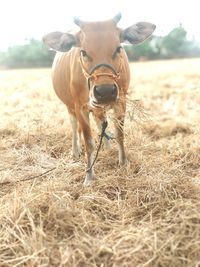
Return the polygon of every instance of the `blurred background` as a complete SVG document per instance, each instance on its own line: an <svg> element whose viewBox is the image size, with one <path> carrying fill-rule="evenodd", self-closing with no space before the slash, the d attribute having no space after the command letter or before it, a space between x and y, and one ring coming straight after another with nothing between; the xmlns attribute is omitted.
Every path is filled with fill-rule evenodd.
<svg viewBox="0 0 200 267"><path fill-rule="evenodd" d="M0 7L0 195L0 267L27 266L125 266L129 267L148 266L158 267L163 266L185 267L200 266L200 92L200 59L199 0L150 0L90 0L2 0ZM67 109L56 96L52 87L51 68L54 52L47 49L42 42L42 36L53 31L79 31L78 27L73 23L73 17L77 16L84 20L101 20L110 19L120 11L123 15L118 27L125 28L140 21L155 23L157 27L152 38L138 46L125 45L130 62L131 79L127 102L125 126L125 145L127 153L128 163L125 168L118 168L116 139L111 141L111 149L100 151L95 167L96 178L93 187L82 187L85 172L84 154L77 162L71 156L71 127ZM99 137L94 121L91 120L93 137L97 148ZM108 132L114 133L113 122L109 120Z"/></svg>
<svg viewBox="0 0 200 267"><path fill-rule="evenodd" d="M52 31L61 31L78 30L77 26L73 23L73 17L78 16L84 20L102 20L111 18L120 11L122 14L122 18L118 26L124 28L139 21L147 21L156 24L157 28L152 38L138 46L126 45L125 47L130 61L140 60L141 61L163 59L198 57L200 56L200 37L199 24L198 5L197 0L184 1L174 0L162 1L154 0L150 1L140 0L141 1L121 0L117 1L111 0L91 1L87 0L83 1L75 0L72 1L60 0L55 1L23 0L14 1L8 0L1 3L0 26L1 37L0 48L0 68L18 68L47 67L51 66L54 55L54 51L50 51L42 44L42 36Z"/></svg>

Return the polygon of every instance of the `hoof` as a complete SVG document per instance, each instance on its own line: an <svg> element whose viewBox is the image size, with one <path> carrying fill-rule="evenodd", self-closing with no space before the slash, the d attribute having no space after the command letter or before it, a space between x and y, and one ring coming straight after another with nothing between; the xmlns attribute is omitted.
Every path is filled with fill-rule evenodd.
<svg viewBox="0 0 200 267"><path fill-rule="evenodd" d="M119 162L119 166L121 167L125 167L126 166L128 162L126 158L122 158L124 159L120 159Z"/></svg>
<svg viewBox="0 0 200 267"><path fill-rule="evenodd" d="M89 186L91 185L94 179L94 175L93 171L90 170L89 173L88 171L85 177L85 179L83 185L84 187Z"/></svg>
<svg viewBox="0 0 200 267"><path fill-rule="evenodd" d="M79 149L75 150L73 152L73 149L71 154L73 158L73 159L78 160L79 160L82 154L82 149Z"/></svg>
<svg viewBox="0 0 200 267"><path fill-rule="evenodd" d="M87 187L91 185L93 181L91 180L86 180L85 178L83 185L85 187Z"/></svg>

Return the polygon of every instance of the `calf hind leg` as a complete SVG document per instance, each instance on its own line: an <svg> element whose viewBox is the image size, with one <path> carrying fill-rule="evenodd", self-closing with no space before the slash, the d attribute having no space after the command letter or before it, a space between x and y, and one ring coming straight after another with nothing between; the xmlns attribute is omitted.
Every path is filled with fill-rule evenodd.
<svg viewBox="0 0 200 267"><path fill-rule="evenodd" d="M119 165L122 166L126 163L126 156L124 146L124 133L123 131L124 119L119 119L121 120L117 120L115 123L116 139L118 144L119 152Z"/></svg>
<svg viewBox="0 0 200 267"><path fill-rule="evenodd" d="M126 108L125 103L119 103L119 104L115 110L115 125L116 139L118 144L119 154L119 165L121 166L127 163L126 157L124 145L124 126L125 110Z"/></svg>

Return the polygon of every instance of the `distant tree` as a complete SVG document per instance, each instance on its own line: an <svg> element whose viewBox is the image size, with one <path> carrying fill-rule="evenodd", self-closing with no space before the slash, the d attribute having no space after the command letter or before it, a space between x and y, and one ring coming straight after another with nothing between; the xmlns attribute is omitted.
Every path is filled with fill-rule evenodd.
<svg viewBox="0 0 200 267"><path fill-rule="evenodd" d="M161 57L166 58L176 58L187 57L189 54L189 52L192 42L187 40L187 33L186 31L180 23L180 25L172 30L167 36L163 37L159 45L160 47L160 51Z"/></svg>
<svg viewBox="0 0 200 267"><path fill-rule="evenodd" d="M15 46L8 48L8 52L0 53L0 64L6 66L4 67L13 68L17 68L36 67L45 67L50 66L53 60L54 54L53 52L49 52L47 48L44 46L42 42L34 39L30 39L28 44Z"/></svg>
<svg viewBox="0 0 200 267"><path fill-rule="evenodd" d="M193 39L188 45L187 52L187 56L190 57L200 57L200 43L199 43Z"/></svg>
<svg viewBox="0 0 200 267"><path fill-rule="evenodd" d="M154 59L158 58L158 56L159 52L157 48L156 50L155 44L153 41L154 37L146 41L141 44L137 45L129 45L125 46L125 49L127 54L130 61L140 60L149 59Z"/></svg>

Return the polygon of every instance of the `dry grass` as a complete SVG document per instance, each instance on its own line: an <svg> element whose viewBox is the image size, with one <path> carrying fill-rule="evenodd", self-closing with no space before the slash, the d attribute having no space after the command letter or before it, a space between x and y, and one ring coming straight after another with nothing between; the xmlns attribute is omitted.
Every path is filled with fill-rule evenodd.
<svg viewBox="0 0 200 267"><path fill-rule="evenodd" d="M70 155L71 143L70 128L66 110L56 97L51 86L50 70L32 70L0 71L0 182L22 180L34 175L38 175L56 166L56 169L46 175L31 181L1 185L0 196L0 267L25 266L77 266L98 267L120 266L185 267L183 266L195 267L200 266L200 135L200 80L199 75L200 59L133 63L132 73L134 92L129 98L142 101L147 115L143 116L142 108L136 102L129 101L129 114L126 121L126 144L129 163L126 168L117 168L117 147L115 141L112 141L112 150L100 152L98 160L95 166L97 179L90 188L82 188L85 167L83 156L79 162L74 162Z"/></svg>

